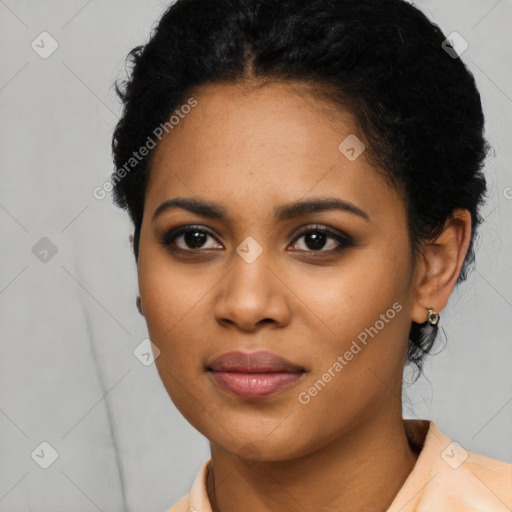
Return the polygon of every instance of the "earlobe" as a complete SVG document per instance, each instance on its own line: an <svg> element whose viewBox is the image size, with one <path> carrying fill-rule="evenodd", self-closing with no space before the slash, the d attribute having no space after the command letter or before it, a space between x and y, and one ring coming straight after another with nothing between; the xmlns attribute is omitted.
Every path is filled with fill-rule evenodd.
<svg viewBox="0 0 512 512"><path fill-rule="evenodd" d="M460 274L471 240L471 216L468 210L458 209L447 219L441 233L433 240L425 243L421 257L421 264L417 266L419 274L416 281L418 283L415 292L416 298L412 313L412 320L419 324L436 319L436 313L440 312L446 305ZM429 310L433 311L432 315Z"/></svg>
<svg viewBox="0 0 512 512"><path fill-rule="evenodd" d="M142 304L140 296L137 296L136 302L137 308L139 312L143 317L144 315L142 308Z"/></svg>

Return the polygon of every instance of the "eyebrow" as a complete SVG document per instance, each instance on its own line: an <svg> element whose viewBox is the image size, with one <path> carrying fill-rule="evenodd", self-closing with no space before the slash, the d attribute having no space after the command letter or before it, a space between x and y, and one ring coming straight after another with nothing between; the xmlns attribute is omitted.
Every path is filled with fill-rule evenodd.
<svg viewBox="0 0 512 512"><path fill-rule="evenodd" d="M321 198L294 202L277 207L274 211L274 217L276 221L283 221L307 214L321 212L331 210L340 210L360 217L368 221L370 220L369 215L363 210L351 203L337 198ZM156 209L152 218L152 222L165 211L180 208L184 209L201 216L226 221L229 217L227 211L220 205L210 201L194 199L195 198L175 198L162 202Z"/></svg>

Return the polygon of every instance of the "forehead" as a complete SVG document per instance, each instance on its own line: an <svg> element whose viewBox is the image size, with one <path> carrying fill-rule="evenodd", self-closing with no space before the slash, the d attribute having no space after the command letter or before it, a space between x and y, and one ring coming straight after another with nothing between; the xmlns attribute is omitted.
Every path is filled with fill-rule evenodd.
<svg viewBox="0 0 512 512"><path fill-rule="evenodd" d="M198 104L169 132L156 150L157 154L167 149L175 150L186 140L187 147L201 150L194 155L204 159L207 152L224 153L225 157L236 154L237 158L241 157L244 151L253 151L259 148L276 152L292 149L298 155L310 155L315 146L325 150L330 143L332 154L338 150L336 141L345 134L355 133L353 115L336 107L332 103L313 97L306 87L300 84L273 82L265 85L243 84L215 84L197 89L193 96ZM331 137L326 139L327 132L331 132Z"/></svg>
<svg viewBox="0 0 512 512"><path fill-rule="evenodd" d="M195 196L219 199L238 208L256 208L299 199L309 194L344 196L354 202L364 202L370 210L376 193L383 199L386 194L392 198L394 192L368 162L363 151L359 157L350 160L339 148L347 139L359 153L363 146L356 146L363 136L357 131L353 116L328 102L315 98L299 85L286 83L273 83L262 86L225 84L212 85L198 89L193 95L198 104L164 137L155 150L146 197L147 207L154 210L160 202L175 196Z"/></svg>

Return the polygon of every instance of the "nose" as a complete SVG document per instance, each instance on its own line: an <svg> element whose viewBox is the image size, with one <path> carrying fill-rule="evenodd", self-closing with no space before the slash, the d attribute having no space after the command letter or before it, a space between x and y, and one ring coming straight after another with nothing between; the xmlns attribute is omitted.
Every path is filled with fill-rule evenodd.
<svg viewBox="0 0 512 512"><path fill-rule="evenodd" d="M290 291L287 287L282 276L272 267L272 263L264 251L253 261L245 259L237 253L233 254L231 268L222 280L220 281L214 309L216 320L225 327L235 326L244 331L254 331L266 324L274 328L283 327L289 323L291 315L289 297Z"/></svg>

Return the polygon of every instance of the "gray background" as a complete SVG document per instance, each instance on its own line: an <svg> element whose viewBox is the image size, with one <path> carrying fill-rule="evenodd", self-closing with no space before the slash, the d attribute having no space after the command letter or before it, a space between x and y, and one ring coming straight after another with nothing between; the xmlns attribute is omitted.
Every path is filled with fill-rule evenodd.
<svg viewBox="0 0 512 512"><path fill-rule="evenodd" d="M0 511L165 511L187 492L202 462L208 458L208 442L180 416L165 392L154 365L144 366L132 351L147 337L146 325L134 306L137 292L136 270L128 239L131 229L127 215L113 206L110 199L96 200L91 191L105 182L112 170L110 147L112 130L121 110L111 84L123 75L125 55L134 45L145 42L167 1L45 1L0 0L0 96L1 114L0 133L1 163L0 222L2 233L0 296L2 356L0 360ZM434 419L441 429L468 450L512 463L512 346L508 322L512 314L512 273L510 269L512 197L511 144L506 139L512 130L511 33L512 1L478 0L467 1L425 0L416 2L447 34L457 30L470 44L462 58L474 73L483 98L488 136L497 153L486 163L490 192L478 246L476 269L453 296L441 319L449 340L444 350L426 364L426 377L405 391L404 416ZM30 46L43 30L49 32L60 46L45 60ZM50 460L51 450L39 445L46 440L59 455L47 470L34 461ZM40 260L49 243L58 251Z"/></svg>

